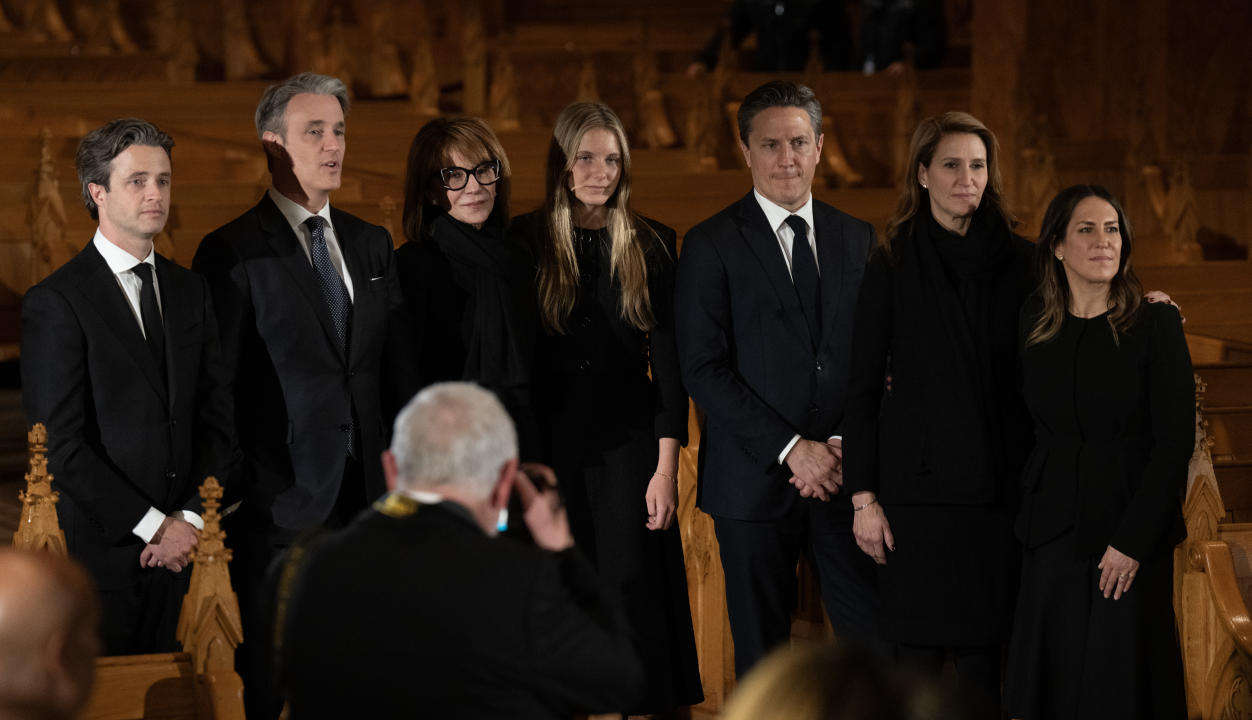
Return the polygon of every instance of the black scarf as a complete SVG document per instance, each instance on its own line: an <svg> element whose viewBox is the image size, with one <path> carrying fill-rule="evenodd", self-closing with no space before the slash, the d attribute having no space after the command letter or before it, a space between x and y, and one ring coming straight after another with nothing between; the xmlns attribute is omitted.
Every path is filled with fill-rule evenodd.
<svg viewBox="0 0 1252 720"><path fill-rule="evenodd" d="M974 214L964 236L953 233L939 225L928 211L919 212L913 231L924 292L932 298L939 322L954 354L949 360L961 368L967 385L971 417L981 416L985 453L992 470L999 474L1010 467L1004 452L1004 398L1014 396L1016 326L1019 307L1013 249L1014 238L1007 224L999 214L980 208Z"/></svg>
<svg viewBox="0 0 1252 720"><path fill-rule="evenodd" d="M466 351L463 379L475 381L491 389L515 388L528 383L530 364L530 335L524 328L522 307L526 293L526 271L529 265L520 246L506 239L502 222L492 217L478 229L454 219L445 211L429 206L432 217L426 225L427 234L452 265L455 282L470 293L471 301L462 328Z"/></svg>

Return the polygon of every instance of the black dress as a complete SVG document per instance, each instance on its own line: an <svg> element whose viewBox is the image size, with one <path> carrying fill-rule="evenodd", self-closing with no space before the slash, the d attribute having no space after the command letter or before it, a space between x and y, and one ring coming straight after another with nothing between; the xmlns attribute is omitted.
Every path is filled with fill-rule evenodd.
<svg viewBox="0 0 1252 720"><path fill-rule="evenodd" d="M529 382L533 355L534 323L530 259L526 247L507 236L501 223L489 221L478 229L454 219L442 209L429 205L421 241L405 243L395 251L398 275L403 295L408 347L403 357L416 357L416 366L394 373L404 377L404 386L396 390L396 412L420 389L437 382L462 380L476 382L498 395L517 426L522 459L533 457L537 441L530 401Z"/></svg>
<svg viewBox="0 0 1252 720"><path fill-rule="evenodd" d="M540 458L556 471L576 542L592 560L609 588L619 594L637 637L648 681L647 699L635 707L621 709L632 713L657 712L703 700L696 655L681 540L677 522L667 530L648 531L645 493L657 463L659 438L687 439L688 399L681 383L674 333L673 307L675 232L650 220L639 231L645 249L650 297L657 324L650 332L639 331L619 316L619 286L610 276L608 232L576 229L575 246L580 275L579 290L566 335L538 334L532 392L541 445ZM514 231L534 242L543 223L540 211L515 219Z"/></svg>
<svg viewBox="0 0 1252 720"><path fill-rule="evenodd" d="M1018 548L1011 532L1017 480L1029 446L1029 419L1017 390L1017 316L1029 289L1030 243L1012 234L1003 220L986 211L977 212L964 237L949 233L924 211L894 244L892 258L876 249L868 264L857 308L848 408L844 428L844 498L864 489L876 492L891 528L896 548L879 568L884 632L888 638L907 646L948 649L981 647L989 659L985 691L998 696L999 645L1007 640L1018 569Z"/></svg>
<svg viewBox="0 0 1252 720"><path fill-rule="evenodd" d="M1035 422L1036 443L1023 475L1023 504L1015 527L1024 547L1022 582L1008 664L1004 704L1014 717L1030 720L1049 718L1185 718L1182 665L1172 603L1172 549L1186 535L1180 506L1194 439L1194 381L1179 312L1166 304L1143 304L1131 328L1115 337L1105 315L1085 320L1067 315L1057 338L1022 350L1023 390ZM1098 589L1098 564L1109 545L1141 563L1132 587L1120 600L1105 599ZM1034 297L1022 312L1022 338L1029 332L1042 304Z"/></svg>

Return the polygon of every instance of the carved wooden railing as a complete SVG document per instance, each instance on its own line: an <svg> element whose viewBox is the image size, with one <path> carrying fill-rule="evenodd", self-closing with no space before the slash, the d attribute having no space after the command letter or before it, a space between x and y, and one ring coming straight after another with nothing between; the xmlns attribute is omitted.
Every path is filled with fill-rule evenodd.
<svg viewBox="0 0 1252 720"><path fill-rule="evenodd" d="M1187 540L1175 550L1174 599L1183 653L1189 718L1209 719L1246 718L1252 716L1252 627L1247 600L1252 593L1252 524L1223 522L1226 513L1213 469L1208 423L1202 412L1205 383L1197 376L1197 413L1195 450L1190 465L1184 512L1188 533Z"/></svg>
<svg viewBox="0 0 1252 720"><path fill-rule="evenodd" d="M219 510L222 488L214 477L207 478L199 490L204 506L204 528L199 538L188 592L184 598L176 634L184 652L98 658L94 689L81 718L205 718L243 720L242 681L233 669L235 648L243 641L238 602L229 580L230 550L225 547L225 533L221 530ZM26 490L19 493L22 504L20 524L14 536L14 547L67 555L65 537L59 526L55 508L60 495L50 487L54 476L47 471L47 430L39 422L28 432L29 460Z"/></svg>

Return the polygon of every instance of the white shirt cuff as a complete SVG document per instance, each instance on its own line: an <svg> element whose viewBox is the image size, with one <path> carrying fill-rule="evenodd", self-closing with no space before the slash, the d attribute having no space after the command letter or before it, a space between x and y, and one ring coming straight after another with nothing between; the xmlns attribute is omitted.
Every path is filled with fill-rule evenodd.
<svg viewBox="0 0 1252 720"><path fill-rule="evenodd" d="M802 437L797 433L784 448L778 457L778 464L781 465L785 464L785 459L788 454L795 445Z"/></svg>
<svg viewBox="0 0 1252 720"><path fill-rule="evenodd" d="M188 510L181 510L179 513L182 519L192 525L198 531L203 531L204 527L204 521L198 514Z"/></svg>
<svg viewBox="0 0 1252 720"><path fill-rule="evenodd" d="M163 513L154 507L150 507L144 516L131 531L145 543L150 543L153 537L160 528L167 516Z"/></svg>

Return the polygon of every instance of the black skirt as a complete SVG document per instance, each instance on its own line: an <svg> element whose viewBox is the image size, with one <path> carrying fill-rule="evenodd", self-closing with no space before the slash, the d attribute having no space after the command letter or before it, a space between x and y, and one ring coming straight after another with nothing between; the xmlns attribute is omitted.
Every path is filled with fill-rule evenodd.
<svg viewBox="0 0 1252 720"><path fill-rule="evenodd" d="M1077 556L1072 531L1024 553L1022 579L1006 675L1005 708L1012 717L1027 720L1058 718L1167 718L1172 720L1186 717L1182 662L1172 602L1172 554L1143 559L1131 589L1118 600L1105 599L1099 589L1099 556Z"/></svg>
<svg viewBox="0 0 1252 720"><path fill-rule="evenodd" d="M888 553L888 563L880 568L880 592L882 600L884 633L891 639L908 645L943 647L1000 645L1007 639L1018 574L1019 548L1012 534L1012 515L1007 509L996 506L895 505L884 507L895 541L896 551Z"/></svg>

